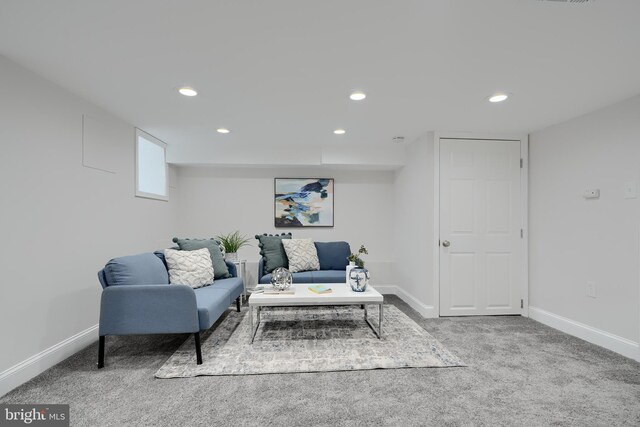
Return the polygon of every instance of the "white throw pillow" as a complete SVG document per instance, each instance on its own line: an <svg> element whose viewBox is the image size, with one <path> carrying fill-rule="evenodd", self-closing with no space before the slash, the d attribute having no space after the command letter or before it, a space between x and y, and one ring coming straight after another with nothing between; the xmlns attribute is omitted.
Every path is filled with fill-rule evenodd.
<svg viewBox="0 0 640 427"><path fill-rule="evenodd" d="M320 264L316 248L312 239L281 239L289 262L289 270L293 273L297 272L319 270L320 268Z"/></svg>
<svg viewBox="0 0 640 427"><path fill-rule="evenodd" d="M195 289L208 284L212 284L214 280L214 272L210 253L207 248L195 250L183 250L165 249L164 253L168 269L170 284L181 284L190 286Z"/></svg>

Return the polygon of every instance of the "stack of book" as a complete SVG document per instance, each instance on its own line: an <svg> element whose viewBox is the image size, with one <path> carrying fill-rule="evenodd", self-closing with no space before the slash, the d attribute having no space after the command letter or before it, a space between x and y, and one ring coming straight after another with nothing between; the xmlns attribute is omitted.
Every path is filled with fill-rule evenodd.
<svg viewBox="0 0 640 427"><path fill-rule="evenodd" d="M326 286L322 285L312 285L307 288L311 291L318 294L324 294L331 293L332 289Z"/></svg>
<svg viewBox="0 0 640 427"><path fill-rule="evenodd" d="M295 288L291 288L281 291L275 289L271 286L269 285L259 284L252 291L252 293L258 294L259 293L268 294L266 295L280 294L291 295L295 294Z"/></svg>
<svg viewBox="0 0 640 427"><path fill-rule="evenodd" d="M278 290L271 288L265 288L263 293L267 295L271 294L280 295L294 295L295 293L295 288L291 288L284 290Z"/></svg>

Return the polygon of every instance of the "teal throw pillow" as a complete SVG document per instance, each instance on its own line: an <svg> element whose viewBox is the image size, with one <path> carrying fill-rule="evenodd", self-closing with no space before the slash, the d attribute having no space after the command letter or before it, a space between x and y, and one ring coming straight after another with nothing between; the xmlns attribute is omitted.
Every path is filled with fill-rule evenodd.
<svg viewBox="0 0 640 427"><path fill-rule="evenodd" d="M264 270L263 274L269 274L275 269L279 267L289 268L288 259L282 243L282 239L292 239L292 233L283 233L280 235L270 235L266 234L254 236L259 242L260 254L264 259Z"/></svg>
<svg viewBox="0 0 640 427"><path fill-rule="evenodd" d="M177 244L181 250L196 250L204 248L209 250L213 266L215 279L222 279L231 277L224 259L224 256L221 250L218 242L214 239L180 239L176 237L172 241Z"/></svg>

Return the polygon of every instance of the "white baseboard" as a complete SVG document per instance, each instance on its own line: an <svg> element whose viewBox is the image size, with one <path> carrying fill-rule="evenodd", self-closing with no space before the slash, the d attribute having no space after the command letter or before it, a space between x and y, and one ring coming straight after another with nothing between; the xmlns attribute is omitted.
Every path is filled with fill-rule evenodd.
<svg viewBox="0 0 640 427"><path fill-rule="evenodd" d="M425 318L435 318L439 317L434 306L426 305L421 302L415 297L400 287L393 285L376 285L374 289L383 294L392 294L397 296L408 304Z"/></svg>
<svg viewBox="0 0 640 427"><path fill-rule="evenodd" d="M81 350L98 339L98 325L95 325L40 352L0 373L0 397L39 374Z"/></svg>
<svg viewBox="0 0 640 427"><path fill-rule="evenodd" d="M640 361L640 347L639 343L624 338L590 326L538 308L529 306L529 317L548 326L610 350L632 359Z"/></svg>

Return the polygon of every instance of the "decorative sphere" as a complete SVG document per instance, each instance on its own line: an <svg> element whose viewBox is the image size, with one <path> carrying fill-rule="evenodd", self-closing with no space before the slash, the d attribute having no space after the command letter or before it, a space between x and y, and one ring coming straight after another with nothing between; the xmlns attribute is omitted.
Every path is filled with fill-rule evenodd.
<svg viewBox="0 0 640 427"><path fill-rule="evenodd" d="M286 290L292 285L293 279L292 275L287 268L280 267L273 270L271 277L271 284L275 290L282 291Z"/></svg>
<svg viewBox="0 0 640 427"><path fill-rule="evenodd" d="M368 286L369 280L369 271L365 268L353 268L349 273L349 283L353 291L358 292L364 292Z"/></svg>

